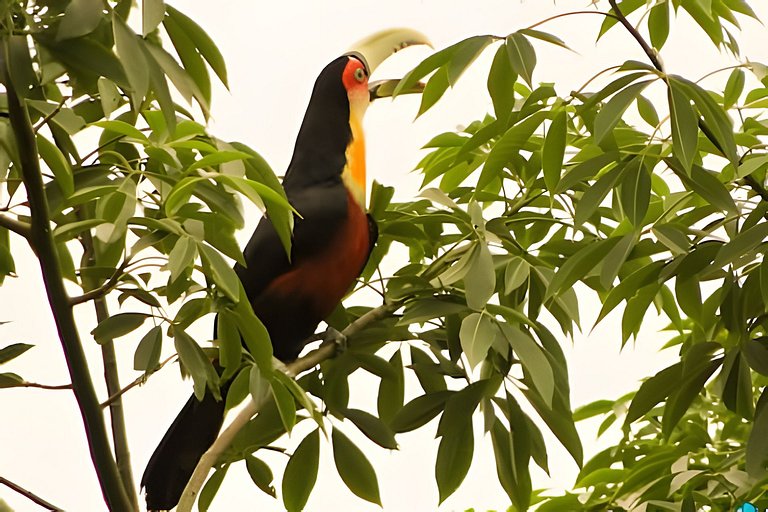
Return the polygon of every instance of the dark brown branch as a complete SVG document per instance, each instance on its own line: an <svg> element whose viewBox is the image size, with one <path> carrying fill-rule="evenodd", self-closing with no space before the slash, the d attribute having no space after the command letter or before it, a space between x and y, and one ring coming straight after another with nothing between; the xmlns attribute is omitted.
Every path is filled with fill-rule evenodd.
<svg viewBox="0 0 768 512"><path fill-rule="evenodd" d="M6 215L0 214L0 226L9 230L21 236L30 241L31 237L31 229L30 225L26 223L10 217Z"/></svg>
<svg viewBox="0 0 768 512"><path fill-rule="evenodd" d="M663 65L656 52L645 40L636 28L630 24L619 8L617 4L616 0L608 0L611 6L616 15L616 19L620 22L635 39L644 51L655 68L662 73L664 72Z"/></svg>
<svg viewBox="0 0 768 512"><path fill-rule="evenodd" d="M6 486L29 499L38 505L52 512L64 512L63 509L52 504L28 490L25 489L19 485L1 476L0 477L0 483Z"/></svg>

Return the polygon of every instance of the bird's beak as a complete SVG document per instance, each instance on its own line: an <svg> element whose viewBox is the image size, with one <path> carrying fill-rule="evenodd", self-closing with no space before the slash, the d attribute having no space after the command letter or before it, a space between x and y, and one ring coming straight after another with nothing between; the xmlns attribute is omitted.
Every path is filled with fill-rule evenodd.
<svg viewBox="0 0 768 512"><path fill-rule="evenodd" d="M386 79L384 80L378 80L373 82L369 82L370 101L373 101L377 99L392 97L394 90L400 82L400 79ZM418 82L409 88L399 91L398 95L409 94L419 94L424 91L425 85L423 82Z"/></svg>
<svg viewBox="0 0 768 512"><path fill-rule="evenodd" d="M394 28L381 31L373 34L356 43L347 54L356 56L362 60L365 65L370 76L381 63L398 51L409 46L420 45L426 45L432 47L431 43L425 35L415 30L406 28ZM393 79L376 81L369 84L372 100L384 97L391 97L395 87L400 80ZM412 88L401 92L398 94L415 93L422 93L424 85L419 83Z"/></svg>

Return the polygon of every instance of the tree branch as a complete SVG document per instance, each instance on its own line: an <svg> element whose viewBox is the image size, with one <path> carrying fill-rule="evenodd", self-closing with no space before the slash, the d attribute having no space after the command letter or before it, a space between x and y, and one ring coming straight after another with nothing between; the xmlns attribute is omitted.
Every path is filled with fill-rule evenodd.
<svg viewBox="0 0 768 512"><path fill-rule="evenodd" d="M93 300L101 298L113 288L116 286L128 263L126 262L118 268L117 268L111 277L101 285L86 292L81 295L75 297L71 297L69 300L70 305L73 306L78 305Z"/></svg>
<svg viewBox="0 0 768 512"><path fill-rule="evenodd" d="M644 39L640 33L629 23L627 19L621 12L615 0L609 0L619 22L625 27L641 46L653 65L659 72L664 73L663 65L656 52ZM751 175L744 177L743 182L765 201L768 201L768 190ZM698 127L707 138L717 149L721 155L725 157L725 153L721 145L707 125L703 123L702 119L698 117Z"/></svg>
<svg viewBox="0 0 768 512"><path fill-rule="evenodd" d="M642 48L655 68L660 72L664 73L663 65L656 52L645 40L635 27L631 25L618 6L616 0L609 0L610 5L615 13L618 20L628 31L632 35Z"/></svg>
<svg viewBox="0 0 768 512"><path fill-rule="evenodd" d="M31 228L29 224L10 217L6 215L0 214L0 226L9 230L21 236L30 241L31 237Z"/></svg>
<svg viewBox="0 0 768 512"><path fill-rule="evenodd" d="M32 382L25 381L19 384L19 386L22 387L42 389L49 390L72 390L73 388L72 384L56 385L50 385Z"/></svg>
<svg viewBox="0 0 768 512"><path fill-rule="evenodd" d="M27 109L18 95L11 78L8 41L7 36L0 39L0 74L6 93L10 123L18 146L20 169L27 194L31 213L30 240L38 258L46 291L72 382L73 389L82 417L92 460L100 483L103 496L112 512L128 512L132 510L113 457L104 419L89 372L89 368L63 281L56 246L53 238L35 138Z"/></svg>
<svg viewBox="0 0 768 512"><path fill-rule="evenodd" d="M45 508L50 511L55 512L64 512L63 509L52 504L28 490L25 489L19 485L1 476L0 477L0 483L8 487L32 501L38 505Z"/></svg>
<svg viewBox="0 0 768 512"><path fill-rule="evenodd" d="M229 425L222 431L213 444L203 455L197 465L193 474L183 492L177 508L177 512L190 512L210 470L223 452L231 443L236 435L264 405L265 398L256 403L251 397L246 405ZM292 378L324 361L330 358L335 354L336 346L330 342L322 345L317 349L298 359L286 365L277 365L275 369L283 372ZM342 333L345 337L350 337L367 326L394 313L406 300L405 299L396 302L382 305L369 311L350 324Z"/></svg>

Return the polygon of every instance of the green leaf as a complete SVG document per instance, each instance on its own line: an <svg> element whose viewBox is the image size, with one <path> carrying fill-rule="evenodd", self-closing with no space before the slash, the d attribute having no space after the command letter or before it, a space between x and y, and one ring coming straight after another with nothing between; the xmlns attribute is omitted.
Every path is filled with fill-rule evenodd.
<svg viewBox="0 0 768 512"><path fill-rule="evenodd" d="M439 413L443 410L446 402L455 392L451 391L442 391L422 395L415 398L406 404L396 413L391 422L391 426L394 431L398 433L407 432L418 428L424 425L435 417Z"/></svg>
<svg viewBox="0 0 768 512"><path fill-rule="evenodd" d="M526 375L531 381L542 397L549 408L553 407L553 400L555 392L555 378L553 369L543 349L534 340L529 333L509 324L503 323L499 325L502 332L526 371Z"/></svg>
<svg viewBox="0 0 768 512"><path fill-rule="evenodd" d="M514 106L514 85L518 75L512 69L507 52L506 43L502 43L497 50L495 55L488 76L487 83L487 88L492 100L495 114L498 119L507 119Z"/></svg>
<svg viewBox="0 0 768 512"><path fill-rule="evenodd" d="M712 172L708 171L697 165L693 165L690 170L686 170L678 160L674 158L665 158L664 161L682 181L686 188L695 192L710 204L719 209L734 215L739 215L739 210L735 203L733 198L725 187Z"/></svg>
<svg viewBox="0 0 768 512"><path fill-rule="evenodd" d="M724 109L712 97L708 92L695 83L680 77L669 76L670 83L675 82L685 89L688 95L692 99L703 118L703 122L715 140L715 144L725 157L730 161L734 168L738 167L739 158L734 137L732 121Z"/></svg>
<svg viewBox="0 0 768 512"><path fill-rule="evenodd" d="M194 170L209 167L214 167L229 162L248 159L251 158L251 154L245 152L232 150L220 150L215 153L209 154L204 156L190 165L187 169L187 174Z"/></svg>
<svg viewBox="0 0 768 512"><path fill-rule="evenodd" d="M611 133L627 109L637 98L646 87L655 80L646 80L628 86L613 96L598 112L594 122L594 132L595 142L599 144Z"/></svg>
<svg viewBox="0 0 768 512"><path fill-rule="evenodd" d="M643 120L651 126L655 128L660 124L660 119L653 103L641 94L636 98L638 112Z"/></svg>
<svg viewBox="0 0 768 512"><path fill-rule="evenodd" d="M274 478L270 467L262 460L252 455L246 455L245 458L246 467L251 480L265 493L274 498L276 498L276 491L272 484Z"/></svg>
<svg viewBox="0 0 768 512"><path fill-rule="evenodd" d="M319 460L319 429L316 429L305 437L296 449L288 462L283 476L282 487L283 502L288 512L298 512L303 510L317 479Z"/></svg>
<svg viewBox="0 0 768 512"><path fill-rule="evenodd" d="M170 282L175 281L179 276L190 268L194 263L197 253L197 246L194 240L190 237L186 236L181 236L171 250L168 257L168 263L167 267L170 274Z"/></svg>
<svg viewBox="0 0 768 512"><path fill-rule="evenodd" d="M204 61L193 42L171 16L166 16L163 20L163 24L188 76L192 79L199 89L206 104L210 104L211 96L211 83L209 74Z"/></svg>
<svg viewBox="0 0 768 512"><path fill-rule="evenodd" d="M480 313L472 313L465 317L461 324L460 337L462 349L467 357L471 368L475 368L485 357L492 344L497 332L497 329L492 320L486 314Z"/></svg>
<svg viewBox="0 0 768 512"><path fill-rule="evenodd" d="M397 431L393 419L403 407L404 399L404 375L402 361L402 357L400 351L396 351L389 360L389 364L393 371L393 376L389 377L382 376L378 391L377 400L377 410L380 418L391 425L393 429Z"/></svg>
<svg viewBox="0 0 768 512"><path fill-rule="evenodd" d="M218 388L218 376L211 362L202 349L183 329L174 328L172 334L174 338L174 345L176 350L182 363L193 379L194 393L198 400L202 400L205 394L206 386L210 388L213 393L215 398L220 399Z"/></svg>
<svg viewBox="0 0 768 512"><path fill-rule="evenodd" d="M519 32L514 32L507 37L506 42L507 53L511 67L516 74L523 78L530 87L533 87L533 72L536 65L536 56L534 48L528 40L526 36Z"/></svg>
<svg viewBox="0 0 768 512"><path fill-rule="evenodd" d="M142 46L144 42L130 29L119 15L113 12L112 21L116 52L123 66L132 90L131 96L134 108L138 109L149 89L149 67Z"/></svg>
<svg viewBox="0 0 768 512"><path fill-rule="evenodd" d="M91 332L96 342L100 344L111 341L115 339L130 333L139 328L150 315L143 313L120 313L105 319L98 324Z"/></svg>
<svg viewBox="0 0 768 512"><path fill-rule="evenodd" d="M672 130L673 153L680 161L685 171L689 173L696 157L698 142L698 120L689 98L678 81L669 76L668 81L668 99Z"/></svg>
<svg viewBox="0 0 768 512"><path fill-rule="evenodd" d="M140 341L135 352L133 366L134 370L147 372L156 368L159 364L163 338L161 326L154 326L148 331Z"/></svg>
<svg viewBox="0 0 768 512"><path fill-rule="evenodd" d="M365 436L383 448L395 450L398 446L392 429L388 426L380 419L364 411L357 409L345 409L344 416L355 424Z"/></svg>
<svg viewBox="0 0 768 512"><path fill-rule="evenodd" d="M123 101L119 90L114 82L104 77L99 77L97 84L100 103L105 117L107 117L119 107Z"/></svg>
<svg viewBox="0 0 768 512"><path fill-rule="evenodd" d="M495 272L491 253L486 243L482 240L478 240L472 255L468 270L464 278L467 305L472 309L478 311L484 308L495 291Z"/></svg>
<svg viewBox="0 0 768 512"><path fill-rule="evenodd" d="M745 450L746 458L745 468L751 477L758 479L764 478L768 464L768 408L766 405L768 402L768 391L764 387L757 404L754 419Z"/></svg>
<svg viewBox="0 0 768 512"><path fill-rule="evenodd" d="M723 357L711 361L707 356L704 361L687 362L684 368L682 382L678 382L675 389L667 401L662 420L662 431L665 437L669 438L673 430L698 395L709 378L722 365ZM686 369L687 365L693 368Z"/></svg>
<svg viewBox="0 0 768 512"><path fill-rule="evenodd" d="M577 408L574 410L573 417L574 421L578 422L601 415L613 412L615 402L611 400L598 400Z"/></svg>
<svg viewBox="0 0 768 512"><path fill-rule="evenodd" d="M744 70L741 68L734 68L730 74L725 87L723 95L723 107L726 109L733 107L739 99L744 89L746 78Z"/></svg>
<svg viewBox="0 0 768 512"><path fill-rule="evenodd" d="M205 59L227 89L228 87L227 72L224 59L216 45L204 30L190 18L169 5L165 5L169 17L180 27L189 39L193 42L201 56Z"/></svg>
<svg viewBox="0 0 768 512"><path fill-rule="evenodd" d="M665 399L672 393L682 377L682 363L677 363L660 371L657 374L643 382L633 398L626 415L624 426L627 427L633 422L639 419L654 407Z"/></svg>
<svg viewBox="0 0 768 512"><path fill-rule="evenodd" d="M163 20L165 16L165 4L164 0L142 0L141 4L142 10L142 35L145 37L155 30Z"/></svg>
<svg viewBox="0 0 768 512"><path fill-rule="evenodd" d="M561 109L556 113L547 133L542 149L542 164L545 183L548 190L553 191L559 181L562 170L566 143L568 117L565 109Z"/></svg>
<svg viewBox="0 0 768 512"><path fill-rule="evenodd" d="M242 358L242 344L236 321L231 312L226 309L219 312L216 322L217 322L216 336L219 342L219 360L222 366L228 370L234 370L239 366Z"/></svg>
<svg viewBox="0 0 768 512"><path fill-rule="evenodd" d="M90 33L96 29L103 17L103 6L101 0L72 0L67 7L63 17L58 27L57 36L58 41L79 37Z"/></svg>
<svg viewBox="0 0 768 512"><path fill-rule="evenodd" d="M119 135L123 135L145 144L149 144L149 139L139 130L135 127L121 120L105 120L93 123L93 125L98 126L112 132L114 132Z"/></svg>
<svg viewBox="0 0 768 512"><path fill-rule="evenodd" d="M741 257L757 248L768 236L768 222L763 222L752 227L740 233L727 243L720 248L715 259L711 265L715 268L721 268L734 262Z"/></svg>
<svg viewBox="0 0 768 512"><path fill-rule="evenodd" d="M521 34L544 41L568 50L571 50L564 41L555 35L550 33L537 30L533 29L522 29L518 31Z"/></svg>
<svg viewBox="0 0 768 512"><path fill-rule="evenodd" d="M606 254L619 240L619 238L608 238L610 239L598 240L590 242L584 246L564 262L550 282L546 292L546 297L552 297L571 287L579 280L582 279L603 259L595 255Z"/></svg>
<svg viewBox="0 0 768 512"><path fill-rule="evenodd" d="M16 343L7 346L0 349L0 364L3 364L19 356L34 346L29 344L20 343Z"/></svg>
<svg viewBox="0 0 768 512"><path fill-rule="evenodd" d="M447 68L442 67L434 73L427 83L421 95L421 101L417 115L417 117L420 116L432 107L443 95L450 84L448 74Z"/></svg>
<svg viewBox="0 0 768 512"><path fill-rule="evenodd" d="M247 300L239 301L235 309L235 318L240 332L245 345L259 367L263 374L271 374L272 370L272 346L268 332L262 322L254 313L250 304ZM240 284L240 296L246 297L245 292Z"/></svg>
<svg viewBox="0 0 768 512"><path fill-rule="evenodd" d="M521 286L528 280L530 273L530 264L522 258L518 256L515 256L510 259L505 268L505 284L504 293L508 295Z"/></svg>
<svg viewBox="0 0 768 512"><path fill-rule="evenodd" d="M474 450L474 434L470 417L466 421L452 425L450 431L443 436L439 444L435 468L435 476L439 492L439 503L443 502L457 489L464 479L470 467Z"/></svg>
<svg viewBox="0 0 768 512"><path fill-rule="evenodd" d="M648 21L648 27L652 46L657 50L661 50L668 37L670 28L670 2L663 2L656 5L650 9Z"/></svg>
<svg viewBox="0 0 768 512"><path fill-rule="evenodd" d="M637 228L641 227L650 202L651 184L651 177L643 164L628 166L623 176L619 197L624 213L631 223Z"/></svg>
<svg viewBox="0 0 768 512"><path fill-rule="evenodd" d="M16 387L22 387L25 383L24 379L18 375L13 373L0 373L0 389Z"/></svg>
<svg viewBox="0 0 768 512"><path fill-rule="evenodd" d="M291 393L282 384L277 381L272 381L271 390L274 398L277 405L281 420L286 430L289 434L296 422L296 407L294 399ZM258 368L256 365L254 368Z"/></svg>
<svg viewBox="0 0 768 512"><path fill-rule="evenodd" d="M623 236L619 242L607 253L603 261L603 265L600 275L600 284L607 289L611 288L623 265L629 255L635 246L635 237L634 233L630 233Z"/></svg>
<svg viewBox="0 0 768 512"><path fill-rule="evenodd" d="M337 471L346 485L354 494L363 499L381 506L381 502L378 483L374 469L361 450L338 429L334 428L332 432L333 455Z"/></svg>
<svg viewBox="0 0 768 512"><path fill-rule="evenodd" d="M74 191L74 180L72 170L66 158L60 150L44 136L37 134L36 137L37 144L40 155L54 175L55 181L65 198L70 196Z"/></svg>
<svg viewBox="0 0 768 512"><path fill-rule="evenodd" d="M610 170L597 179L594 184L588 187L576 205L574 221L577 226L580 226L590 218L599 207L607 195L615 186L626 170L631 167L640 165L640 158L635 158L625 165L621 164Z"/></svg>
<svg viewBox="0 0 768 512"><path fill-rule="evenodd" d="M229 465L226 465L221 468L217 469L208 479L201 491L198 501L198 512L207 512L221 485L227 472Z"/></svg>
<svg viewBox="0 0 768 512"><path fill-rule="evenodd" d="M500 483L514 505L519 510L527 510L530 501L531 487L530 477L527 466L521 467L516 464L517 454L524 450L524 446L518 446L513 440L513 434L505 428L499 419L495 417L491 432L491 438L496 466L497 474ZM519 435L519 430L514 432Z"/></svg>
<svg viewBox="0 0 768 512"><path fill-rule="evenodd" d="M466 69L483 51L490 43L494 41L494 38L490 36L474 36L463 41L455 50L447 67L447 76L449 84L453 87Z"/></svg>
<svg viewBox="0 0 768 512"><path fill-rule="evenodd" d="M204 268L208 269L209 274L218 288L220 292L233 301L238 302L240 295L240 281L233 269L226 261L217 250L203 243L197 244L203 262Z"/></svg>

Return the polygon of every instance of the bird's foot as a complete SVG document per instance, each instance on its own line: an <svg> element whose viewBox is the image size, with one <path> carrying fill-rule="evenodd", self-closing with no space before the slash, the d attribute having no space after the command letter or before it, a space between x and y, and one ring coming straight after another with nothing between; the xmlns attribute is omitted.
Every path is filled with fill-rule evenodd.
<svg viewBox="0 0 768 512"><path fill-rule="evenodd" d="M322 337L324 346L326 344L334 344L336 348L337 353L341 353L347 350L348 344L348 339L346 335L334 328L329 326L326 330Z"/></svg>

